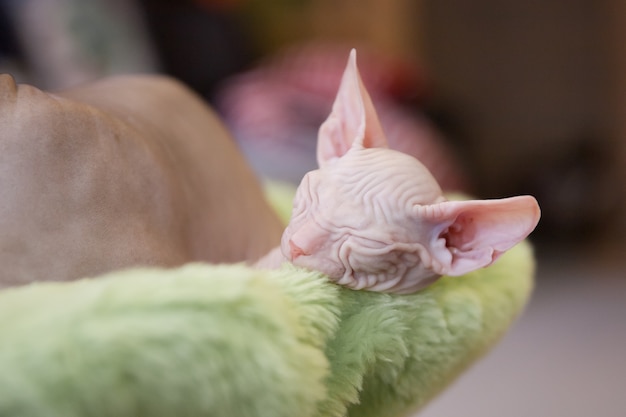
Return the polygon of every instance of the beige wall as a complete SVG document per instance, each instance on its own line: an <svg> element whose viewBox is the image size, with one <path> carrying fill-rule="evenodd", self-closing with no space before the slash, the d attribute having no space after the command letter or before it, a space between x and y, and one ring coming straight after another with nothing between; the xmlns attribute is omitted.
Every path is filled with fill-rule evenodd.
<svg viewBox="0 0 626 417"><path fill-rule="evenodd" d="M427 62L436 81L439 94L459 108L471 130L473 144L487 181L497 188L508 179L492 174L508 171L511 163L537 159L568 146L573 138L589 130L604 130L605 92L606 65L602 62L605 58L598 49L597 3L580 0L557 0L534 2L477 0L469 2L461 0L426 0Z"/></svg>
<svg viewBox="0 0 626 417"><path fill-rule="evenodd" d="M526 1L502 0L423 0L425 61L436 83L435 90L444 104L450 106L461 120L465 129L466 151L476 170L481 192L493 196L514 193L524 189L542 194L546 223L551 221L566 232L585 222L615 225L616 217L622 218L626 154L626 2L605 0L595 1L573 0Z"/></svg>

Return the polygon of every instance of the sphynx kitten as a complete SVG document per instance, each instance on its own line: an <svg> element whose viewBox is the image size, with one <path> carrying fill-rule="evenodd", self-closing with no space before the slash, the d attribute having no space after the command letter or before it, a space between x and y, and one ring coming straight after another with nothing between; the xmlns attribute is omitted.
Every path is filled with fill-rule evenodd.
<svg viewBox="0 0 626 417"><path fill-rule="evenodd" d="M537 201L531 195L493 200L447 201L435 179L419 161L408 155L389 149L372 102L361 80L356 63L356 51L352 50L330 115L319 129L317 151L319 168L306 174L296 192L291 219L282 236L281 244L255 264L261 268L277 268L284 262L325 273L334 281L349 288L396 293L411 293L423 288L444 275L458 276L491 264L503 253L528 236L538 224L540 211Z"/></svg>

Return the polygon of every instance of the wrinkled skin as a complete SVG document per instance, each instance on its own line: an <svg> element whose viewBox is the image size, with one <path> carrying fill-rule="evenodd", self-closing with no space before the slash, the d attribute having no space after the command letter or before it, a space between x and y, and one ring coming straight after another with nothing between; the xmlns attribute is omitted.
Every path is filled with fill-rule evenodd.
<svg viewBox="0 0 626 417"><path fill-rule="evenodd" d="M146 265L170 267L192 261L233 262L259 258L279 242L282 226L265 201L258 183L226 131L211 110L189 90L173 80L157 76L130 76L110 78L81 88L50 94L27 85L16 85L11 76L1 75L0 82L0 287L42 280L69 280L127 267Z"/></svg>
<svg viewBox="0 0 626 417"><path fill-rule="evenodd" d="M426 249L437 242L429 242L433 237L428 234L427 225L423 224L410 212L415 205L436 203L443 200L439 187L427 170L418 162L410 156L390 150L382 155L374 149L351 149L336 164L308 173L301 183L296 196L292 218L281 241L282 251L297 265L321 271L336 279L338 283L357 289L366 288L372 290L402 290L405 284L410 284L414 276L431 275L425 268L431 268L434 261ZM386 175L377 175L381 171Z"/></svg>
<svg viewBox="0 0 626 417"><path fill-rule="evenodd" d="M505 199L450 202L445 199L437 182L424 166L411 156L389 149L370 98L360 79L356 65L356 55L352 51L331 115L321 127L318 138L318 161L320 168L307 174L297 190L291 220L283 234L280 246L258 263L262 267L275 267L286 260L303 267L323 272L338 283L351 288L400 293L410 293L425 287L442 275L460 275L488 265L532 232L541 216L538 205L534 197L524 196Z"/></svg>

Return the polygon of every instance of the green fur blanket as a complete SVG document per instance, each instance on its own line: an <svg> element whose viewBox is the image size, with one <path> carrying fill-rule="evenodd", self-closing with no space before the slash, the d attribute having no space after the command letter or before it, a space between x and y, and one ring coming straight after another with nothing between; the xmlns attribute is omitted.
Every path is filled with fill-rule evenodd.
<svg viewBox="0 0 626 417"><path fill-rule="evenodd" d="M424 405L497 341L525 305L532 287L534 264L530 246L525 242L504 255L491 267L457 278L446 277L421 292L409 296L353 291L330 284L322 274L296 269L288 264L278 271L259 271L240 265L215 265L193 264L172 270L144 269L125 271L70 283L41 283L0 292L0 416L82 417L171 416L402 416Z"/></svg>

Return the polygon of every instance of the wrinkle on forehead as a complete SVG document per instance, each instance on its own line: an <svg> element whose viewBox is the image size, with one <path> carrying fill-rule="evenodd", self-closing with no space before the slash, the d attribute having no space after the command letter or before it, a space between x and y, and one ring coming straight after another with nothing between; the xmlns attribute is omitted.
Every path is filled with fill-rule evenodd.
<svg viewBox="0 0 626 417"><path fill-rule="evenodd" d="M339 197L348 196L350 200L357 202L365 207L381 207L383 211L375 214L389 216L388 210L398 214L398 210L406 208L416 204L431 204L437 202L442 196L441 189L428 170L418 161L413 157L388 149L361 149L351 151L335 164L327 168L329 177L333 178L332 187Z"/></svg>

